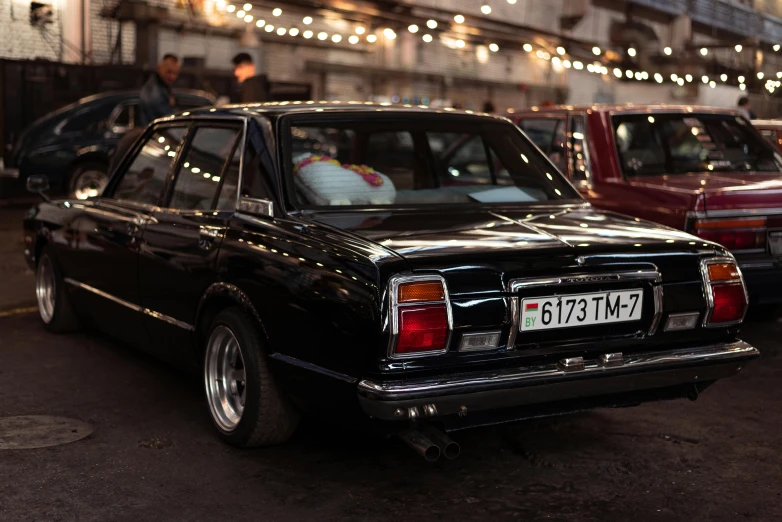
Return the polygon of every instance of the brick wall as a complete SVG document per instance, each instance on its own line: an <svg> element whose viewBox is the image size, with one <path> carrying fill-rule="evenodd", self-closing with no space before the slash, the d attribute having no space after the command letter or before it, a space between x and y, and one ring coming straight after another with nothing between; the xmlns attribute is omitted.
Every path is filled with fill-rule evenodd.
<svg viewBox="0 0 782 522"><path fill-rule="evenodd" d="M31 25L29 21L30 13L30 1L6 0L0 3L0 58L21 59L37 59L60 60L62 51L60 41L60 37L62 29L62 13L61 9L55 9L53 24L48 24L42 29Z"/></svg>

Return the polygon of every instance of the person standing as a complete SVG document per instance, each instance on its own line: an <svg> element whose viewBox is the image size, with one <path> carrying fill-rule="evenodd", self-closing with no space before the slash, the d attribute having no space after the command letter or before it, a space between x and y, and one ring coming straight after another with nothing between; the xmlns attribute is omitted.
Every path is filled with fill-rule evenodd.
<svg viewBox="0 0 782 522"><path fill-rule="evenodd" d="M756 115L751 111L751 104L749 98L743 95L738 101L738 111L748 120L756 119Z"/></svg>
<svg viewBox="0 0 782 522"><path fill-rule="evenodd" d="M178 57L172 54L166 54L158 65L156 71L141 88L140 95L140 108L141 116L140 125L146 126L156 119L171 114L175 111L176 101L172 91L172 86L180 74L180 65Z"/></svg>
<svg viewBox="0 0 782 522"><path fill-rule="evenodd" d="M268 101L269 91L269 83L266 75L257 75L255 65L252 58L248 53L243 52L238 54L233 58L232 62L234 66L234 74L240 86L241 92L239 103L252 103Z"/></svg>
<svg viewBox="0 0 782 522"><path fill-rule="evenodd" d="M149 77L142 87L139 94L139 124L128 131L119 141L110 158L109 169L109 175L111 175L138 138L142 135L147 125L156 119L172 114L176 111L176 100L172 92L172 85L179 76L180 66L178 57L172 54L166 54L158 65L154 74Z"/></svg>

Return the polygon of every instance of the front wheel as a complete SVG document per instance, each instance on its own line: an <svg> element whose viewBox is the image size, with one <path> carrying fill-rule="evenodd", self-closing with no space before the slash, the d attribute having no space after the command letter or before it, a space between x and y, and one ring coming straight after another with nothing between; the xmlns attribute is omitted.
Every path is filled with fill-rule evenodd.
<svg viewBox="0 0 782 522"><path fill-rule="evenodd" d="M278 444L286 441L293 435L299 420L298 413L283 395L270 371L260 332L256 322L239 308L230 308L218 314L212 323L206 343L204 366L205 389L211 417L222 438L232 445L240 447L251 447Z"/></svg>

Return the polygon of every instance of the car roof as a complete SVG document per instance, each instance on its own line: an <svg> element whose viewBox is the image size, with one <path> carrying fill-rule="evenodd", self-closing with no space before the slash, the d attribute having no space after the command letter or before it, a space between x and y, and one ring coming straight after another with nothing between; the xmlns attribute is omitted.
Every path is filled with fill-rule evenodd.
<svg viewBox="0 0 782 522"><path fill-rule="evenodd" d="M130 99L139 97L140 89L124 90L109 91L88 96L80 99L68 106L71 107L83 104L106 101L113 100L119 101L126 98ZM215 96L203 90L189 89L179 89L175 88L173 91L174 95L182 95L200 97L211 101L215 101Z"/></svg>
<svg viewBox="0 0 782 522"><path fill-rule="evenodd" d="M433 108L421 105L396 105L388 103L358 102L294 101L290 102L269 102L249 104L236 104L217 107L210 107L199 108L183 112L173 116L173 118L181 117L216 116L247 116L247 113L275 118L287 114L302 114L318 112L352 112L375 113L383 112L388 113L401 113L427 115L436 114L449 114L486 119L506 120L506 115L496 115L468 110L460 110L449 108Z"/></svg>
<svg viewBox="0 0 782 522"><path fill-rule="evenodd" d="M569 105L558 105L543 107L534 106L530 108L510 109L507 111L509 116L521 114L560 112L580 112L591 111L607 113L607 112L622 113L688 113L692 112L716 114L736 115L740 113L735 109L731 109L715 107L694 105L650 104L648 105L627 103L629 104L591 104Z"/></svg>

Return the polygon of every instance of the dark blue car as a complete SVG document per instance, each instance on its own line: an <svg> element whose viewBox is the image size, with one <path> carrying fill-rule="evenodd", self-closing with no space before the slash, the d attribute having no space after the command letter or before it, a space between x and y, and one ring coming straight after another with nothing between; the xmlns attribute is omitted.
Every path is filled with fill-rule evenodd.
<svg viewBox="0 0 782 522"><path fill-rule="evenodd" d="M138 90L103 93L88 97L47 115L30 125L20 137L15 147L11 169L18 169L20 180L35 174L42 174L48 177L53 187L73 198L82 199L98 195L108 181L109 158L121 137L139 122ZM177 109L181 110L214 104L215 98L207 92L190 90L176 90Z"/></svg>

